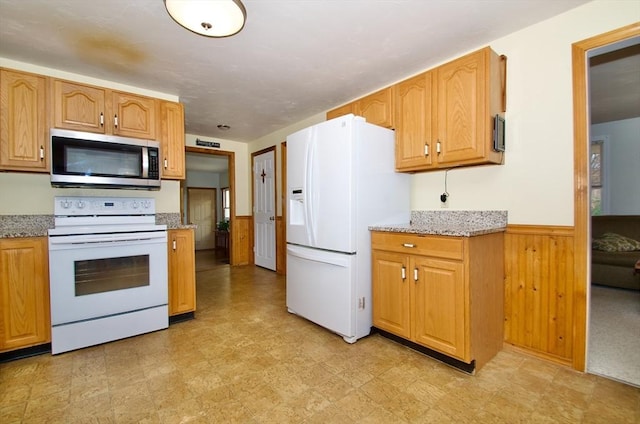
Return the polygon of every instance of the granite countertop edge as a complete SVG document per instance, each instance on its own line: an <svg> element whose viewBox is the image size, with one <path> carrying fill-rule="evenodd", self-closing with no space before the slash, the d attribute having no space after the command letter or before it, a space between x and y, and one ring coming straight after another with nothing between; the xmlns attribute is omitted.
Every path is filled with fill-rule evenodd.
<svg viewBox="0 0 640 424"><path fill-rule="evenodd" d="M437 228L429 226L405 224L400 225L378 226L370 226L369 231L388 232L401 233L419 235L438 235L447 236L470 237L506 231L506 227L499 227L462 228Z"/></svg>
<svg viewBox="0 0 640 424"><path fill-rule="evenodd" d="M0 218L0 239L15 238L48 237L48 230L54 228L54 222L53 215L2 215ZM194 224L184 224L180 223L180 213L166 213L168 214L158 213L156 223L167 225L167 230L180 229L194 229L198 226Z"/></svg>

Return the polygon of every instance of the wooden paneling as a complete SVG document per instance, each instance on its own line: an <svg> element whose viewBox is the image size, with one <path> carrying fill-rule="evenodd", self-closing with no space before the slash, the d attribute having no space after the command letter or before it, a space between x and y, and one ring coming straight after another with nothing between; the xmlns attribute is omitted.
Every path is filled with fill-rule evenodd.
<svg viewBox="0 0 640 424"><path fill-rule="evenodd" d="M245 265L253 263L253 254L252 250L253 242L253 221L252 216L236 216L233 220L231 230L231 265Z"/></svg>
<svg viewBox="0 0 640 424"><path fill-rule="evenodd" d="M509 225L505 237L505 319L504 336L505 342L558 362L568 364L572 362L573 349L575 284L574 255L574 236L573 227L547 226Z"/></svg>

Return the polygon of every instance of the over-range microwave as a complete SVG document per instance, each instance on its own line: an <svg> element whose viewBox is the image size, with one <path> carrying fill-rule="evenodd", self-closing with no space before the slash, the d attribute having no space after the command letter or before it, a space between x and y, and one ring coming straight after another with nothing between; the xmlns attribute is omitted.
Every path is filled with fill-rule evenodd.
<svg viewBox="0 0 640 424"><path fill-rule="evenodd" d="M159 143L155 141L129 138L108 135L57 129L50 129L51 145L51 184L55 187L92 187L107 188L160 189Z"/></svg>

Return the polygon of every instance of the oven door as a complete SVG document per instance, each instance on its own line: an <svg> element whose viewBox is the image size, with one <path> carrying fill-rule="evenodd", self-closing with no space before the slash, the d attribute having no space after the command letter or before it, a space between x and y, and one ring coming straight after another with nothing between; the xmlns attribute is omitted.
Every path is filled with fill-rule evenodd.
<svg viewBox="0 0 640 424"><path fill-rule="evenodd" d="M151 308L168 304L167 269L167 238L166 231L136 233L53 236L49 236L51 317L53 326Z"/></svg>

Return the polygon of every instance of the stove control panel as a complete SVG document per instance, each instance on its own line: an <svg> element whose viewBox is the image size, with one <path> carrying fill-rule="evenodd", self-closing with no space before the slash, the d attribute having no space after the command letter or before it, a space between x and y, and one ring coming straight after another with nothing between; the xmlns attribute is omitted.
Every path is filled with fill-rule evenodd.
<svg viewBox="0 0 640 424"><path fill-rule="evenodd" d="M118 198L114 197L55 196L54 215L59 216L94 215L144 215L155 214L155 198L136 198L122 197Z"/></svg>

